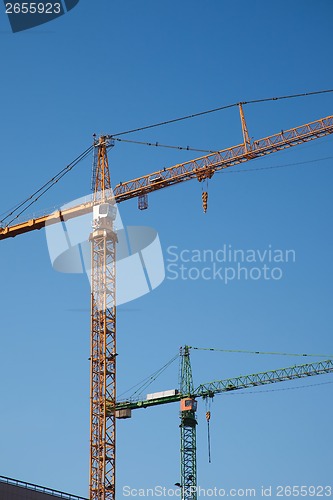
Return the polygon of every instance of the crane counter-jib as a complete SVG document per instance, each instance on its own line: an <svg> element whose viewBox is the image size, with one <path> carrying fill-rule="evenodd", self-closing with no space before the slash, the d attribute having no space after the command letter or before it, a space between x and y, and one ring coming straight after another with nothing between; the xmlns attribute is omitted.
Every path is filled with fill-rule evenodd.
<svg viewBox="0 0 333 500"><path fill-rule="evenodd" d="M35 230L39 230L43 228L47 225L55 224L61 222L65 222L73 218L84 215L92 211L93 203L91 202L82 204L62 210L57 210L50 214L30 219L26 221L17 223L10 226L0 227L0 240L12 237Z"/></svg>
<svg viewBox="0 0 333 500"><path fill-rule="evenodd" d="M116 405L116 410L135 409L142 408L146 408L163 404L170 403L179 402L183 396L179 393L171 396L157 398L148 400L136 401L128 401L118 402Z"/></svg>

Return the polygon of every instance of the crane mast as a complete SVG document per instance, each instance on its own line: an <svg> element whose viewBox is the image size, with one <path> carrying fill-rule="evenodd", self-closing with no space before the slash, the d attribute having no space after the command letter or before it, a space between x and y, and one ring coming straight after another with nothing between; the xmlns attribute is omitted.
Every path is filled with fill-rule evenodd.
<svg viewBox="0 0 333 500"><path fill-rule="evenodd" d="M182 500L197 500L196 487L197 483L196 452L196 427L197 423L195 414L197 406L196 401L191 397L194 392L193 380L188 345L180 349L181 361L180 392L183 396L180 402L180 418L181 422L180 426L181 436L181 441L180 452Z"/></svg>
<svg viewBox="0 0 333 500"><path fill-rule="evenodd" d="M95 146L97 150L93 200L93 229L90 235L91 249L91 366L90 441L90 500L115 500L115 412L107 410L107 400L115 404L116 398L116 278L115 274L116 242L117 238L114 229L114 222L116 214L116 208L110 200L111 185L107 154L107 148L110 144L104 137L100 137Z"/></svg>

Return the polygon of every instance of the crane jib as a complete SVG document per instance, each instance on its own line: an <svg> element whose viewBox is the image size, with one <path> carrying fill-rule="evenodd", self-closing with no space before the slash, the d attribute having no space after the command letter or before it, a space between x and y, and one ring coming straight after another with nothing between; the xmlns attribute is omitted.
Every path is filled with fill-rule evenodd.
<svg viewBox="0 0 333 500"><path fill-rule="evenodd" d="M316 363L297 365L290 367L253 374L211 382L199 385L194 391L191 396L194 398L203 397L201 398L212 397L217 394L241 389L245 389L260 386L318 375L332 373L333 371L333 360L329 359ZM153 406L180 401L185 395L179 393L169 397L138 401L131 401L117 402L115 410L147 408ZM113 410L109 406L109 411Z"/></svg>
<svg viewBox="0 0 333 500"><path fill-rule="evenodd" d="M212 177L215 172L263 156L325 136L333 133L333 116L331 115L325 118L284 131L252 142L249 146L243 143L220 151L163 169L117 185L114 189L114 196L117 203L147 194L160 189L193 179L201 181ZM38 217L22 222L3 227L0 226L0 240L43 228L47 224L55 224L60 220L65 221L91 212L94 204L92 201L87 203Z"/></svg>

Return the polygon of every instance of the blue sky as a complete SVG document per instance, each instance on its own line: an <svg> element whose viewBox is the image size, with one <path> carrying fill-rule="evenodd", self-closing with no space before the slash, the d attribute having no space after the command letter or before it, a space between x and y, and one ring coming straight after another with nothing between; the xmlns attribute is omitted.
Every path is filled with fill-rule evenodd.
<svg viewBox="0 0 333 500"><path fill-rule="evenodd" d="M2 164L0 190L0 212L6 211L41 185L91 144L92 134L113 133L240 101L332 88L331 31L333 8L331 1L257 2L211 0L210 1L83 1L64 17L29 31L12 34L4 11L0 16ZM331 330L332 265L331 198L333 146L331 136L243 165L253 172L217 174L209 183L209 206L206 216L201 211L201 185L194 181L150 195L149 211L138 212L136 199L119 206L125 224L149 226L157 229L166 260L169 246L190 250L221 249L225 244L240 249L294 249L297 261L284 265L282 280L235 280L227 285L219 280L166 280L153 292L118 309L118 388L121 393L156 370L177 353L180 345L288 352L333 353ZM1 392L2 396L0 474L87 496L89 457L89 288L86 276L56 273L50 265L44 230L1 242ZM198 482L203 487L259 488L263 485L327 485L331 480L330 445L332 438L332 375L270 387L282 391L218 396L212 406L212 464L208 464L206 446L205 403L198 403ZM134 413L133 419L118 424L117 482L119 499L125 484L139 489L161 485L171 487L179 480L179 425L177 404ZM127 137L132 139L208 149L220 149L241 143L241 128L236 108ZM259 138L332 114L332 93L319 96L244 106L250 137ZM302 358L196 352L192 355L195 384L300 363ZM109 154L113 184L195 157L195 153L119 143ZM90 193L91 158L84 161L36 206L36 210L49 209ZM174 364L148 392L177 387L178 369ZM283 165L290 167L261 170L254 169Z"/></svg>

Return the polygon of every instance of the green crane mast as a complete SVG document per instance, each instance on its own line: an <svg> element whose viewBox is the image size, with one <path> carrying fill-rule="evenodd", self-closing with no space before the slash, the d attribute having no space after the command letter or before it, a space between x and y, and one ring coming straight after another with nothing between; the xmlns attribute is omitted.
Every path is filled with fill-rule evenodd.
<svg viewBox="0 0 333 500"><path fill-rule="evenodd" d="M191 364L190 359L190 349L187 345L180 349L181 361L180 384L180 394L184 395L181 400L180 413L180 432L181 436L180 440L181 470L181 481L180 486L183 492L182 499L197 500L196 487L197 483L196 456L196 424L197 426L196 416L197 402L192 396L194 389Z"/></svg>
<svg viewBox="0 0 333 500"><path fill-rule="evenodd" d="M176 402L180 402L181 468L181 482L176 484L182 488L182 500L197 500L196 437L196 420L197 398L211 398L218 394L291 380L305 378L312 376L333 373L333 360L330 359L318 362L299 365L231 378L204 383L194 389L190 359L190 346L185 346L179 350L181 355L180 384L179 390L166 391L149 395L146 400L133 401L129 400L116 403L116 418L131 418L131 410Z"/></svg>

